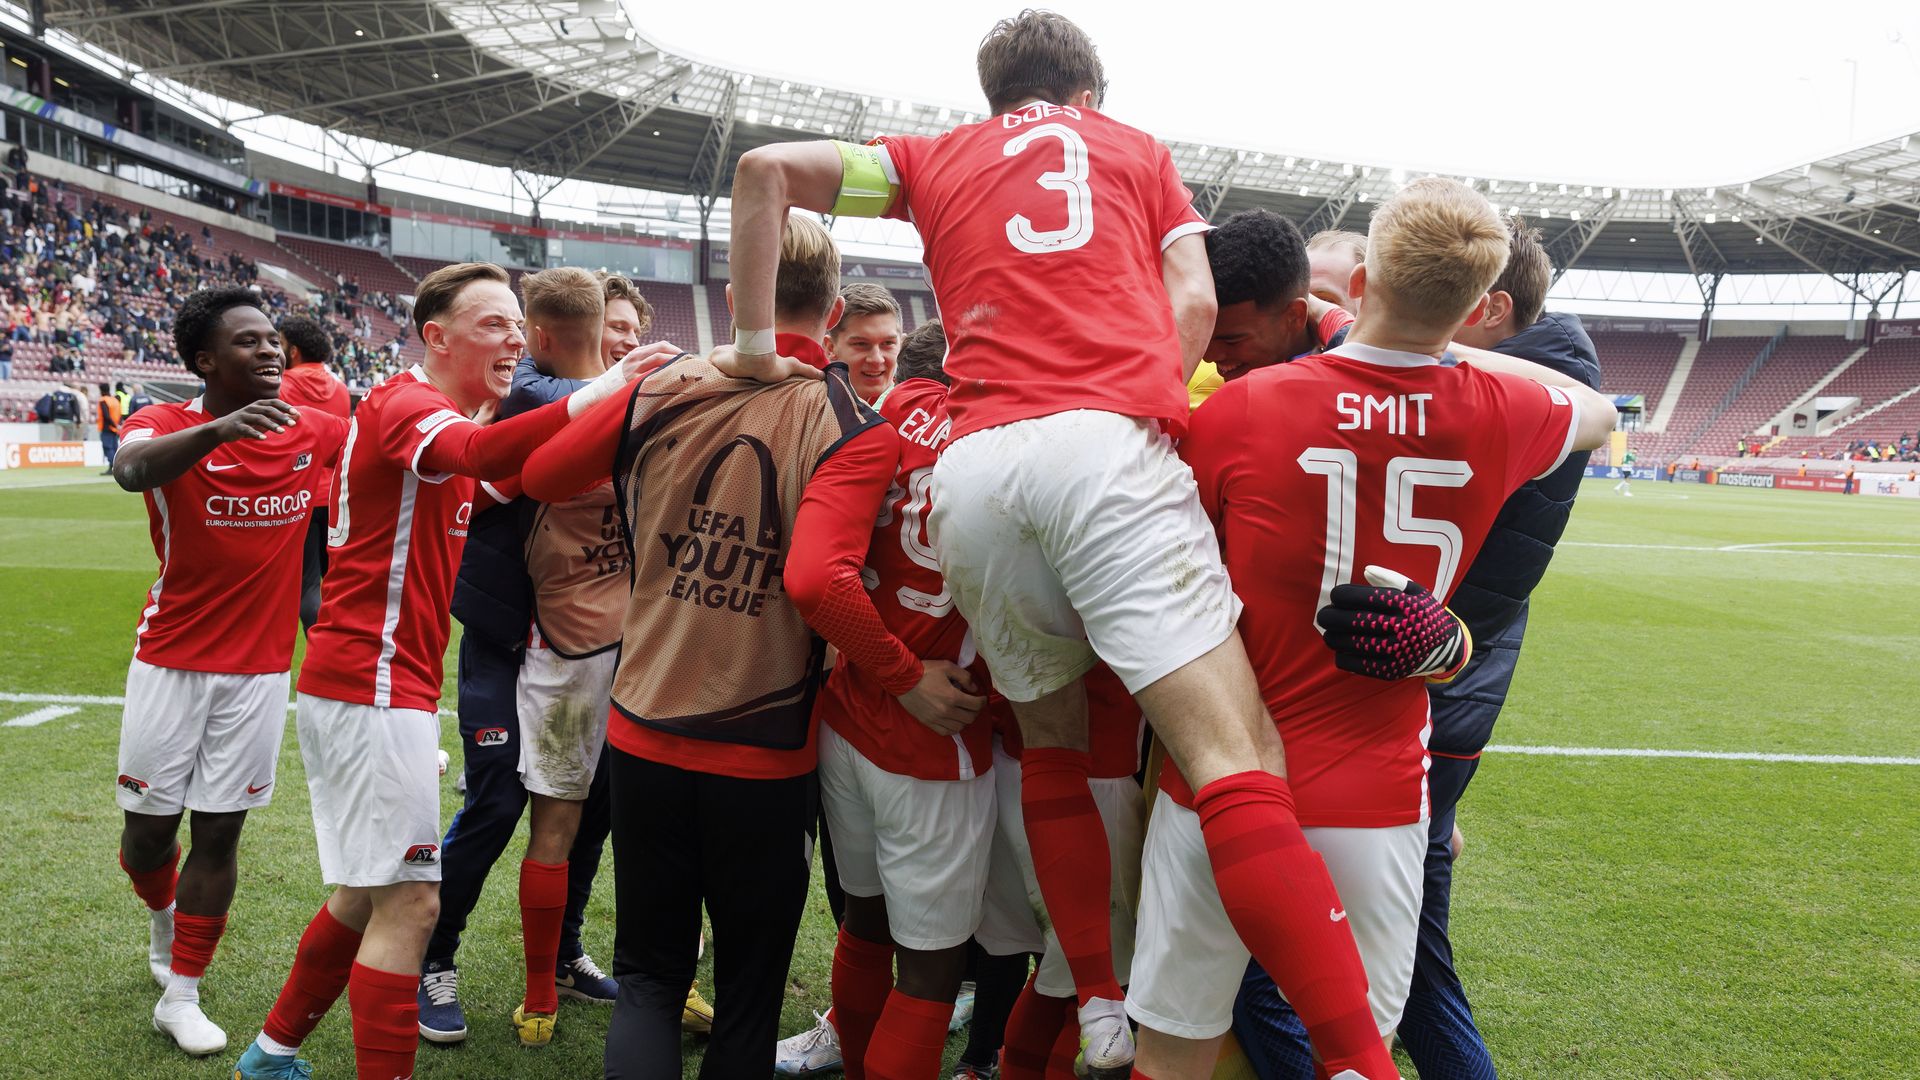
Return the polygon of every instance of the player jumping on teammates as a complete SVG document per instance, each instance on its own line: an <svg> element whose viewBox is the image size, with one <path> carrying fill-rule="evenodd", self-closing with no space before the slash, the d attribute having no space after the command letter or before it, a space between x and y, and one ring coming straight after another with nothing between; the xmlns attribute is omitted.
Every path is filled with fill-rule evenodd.
<svg viewBox="0 0 1920 1080"><path fill-rule="evenodd" d="M471 516L473 478L497 480L515 475L530 453L577 414L621 387L628 368L617 367L565 400L485 427L469 418L501 398L524 348L521 312L505 271L489 263L444 266L420 282L412 317L427 351L424 361L370 391L354 417L334 485L329 543L332 559L298 687L298 728L311 798L322 877L334 890L301 937L293 968L258 1037L236 1064L236 1080L278 1080L304 1074L295 1052L344 989L349 994L358 1077L379 1080L411 1075L419 1037L417 991L422 956L437 913L439 868L438 707L449 628L449 594Z"/></svg>
<svg viewBox="0 0 1920 1080"><path fill-rule="evenodd" d="M1484 198L1454 181L1427 178L1410 184L1374 214L1365 262L1350 277L1361 314L1346 343L1323 355L1261 369L1228 384L1196 413L1180 453L1194 468L1202 499L1247 602L1241 625L1269 709L1286 744L1306 840L1325 862L1340 892L1330 917L1351 926L1366 967L1370 1008L1379 1036L1390 1036L1404 1007L1413 968L1428 817L1426 746L1430 725L1426 679L1452 678L1472 650L1461 622L1443 607L1511 492L1606 439L1616 423L1612 403L1574 378L1524 361L1478 353L1466 364L1446 356L1460 325L1481 319L1508 252L1508 229ZM1206 1077L1227 1027L1248 954L1210 884L1201 819L1179 770L1164 770L1144 856L1138 974L1128 1007L1142 1022L1141 1056L1183 1064L1154 1076Z"/></svg>
<svg viewBox="0 0 1920 1080"><path fill-rule="evenodd" d="M326 493L319 483L344 442L348 425L316 410L298 410L278 399L285 355L258 293L232 286L190 294L175 319L174 337L180 360L206 385L190 403L153 405L128 418L112 473L122 488L145 493L152 541L161 566L136 631L121 731L117 801L125 813L119 861L150 911L149 965L164 992L153 1013L153 1024L191 1055L223 1050L228 1038L200 1009L198 987L223 933L237 882L237 844L247 812L270 801L282 736L299 595L299 551L308 516ZM177 874L179 825L190 808L192 849Z"/></svg>
<svg viewBox="0 0 1920 1080"><path fill-rule="evenodd" d="M805 366L778 356L773 334L774 274L781 225L790 207L911 219L919 231L950 342L952 440L936 467L930 534L945 580L1020 722L1030 762L1023 802L1052 801L1054 830L1029 832L1047 908L1075 973L1086 1065L1100 1076L1124 1076L1134 1052L1109 949L1108 845L1087 780L1087 708L1081 677L1102 658L1123 678L1183 771L1194 781L1212 871L1236 929L1281 981L1333 1075L1389 1080L1396 1072L1373 1027L1360 961L1324 867L1300 837L1283 752L1235 627L1239 608L1189 471L1172 450L1190 411L1183 387L1208 341L1216 308L1202 234L1206 229L1162 144L1099 113L1106 78L1090 39L1064 17L1029 11L995 26L978 50L980 80L993 117L934 138L890 138L871 148L827 141L758 147L741 158L734 186L734 344L715 353L728 370L773 379ZM1034 780L1033 755L1059 759L1044 785Z"/></svg>

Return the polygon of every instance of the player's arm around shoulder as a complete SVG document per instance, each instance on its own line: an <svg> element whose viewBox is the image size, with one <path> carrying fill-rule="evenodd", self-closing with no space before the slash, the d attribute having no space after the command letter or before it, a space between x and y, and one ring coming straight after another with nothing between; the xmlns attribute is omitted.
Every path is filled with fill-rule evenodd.
<svg viewBox="0 0 1920 1080"><path fill-rule="evenodd" d="M126 491L145 491L159 488L181 477L221 445L244 439L265 440L300 422L297 410L277 398L256 401L215 420L166 434L153 434L154 428L145 423L134 427L116 455L112 472L117 483Z"/></svg>
<svg viewBox="0 0 1920 1080"><path fill-rule="evenodd" d="M1456 356L1482 371L1526 379L1555 389L1571 401L1577 415L1570 449L1585 452L1603 446L1617 423L1617 411L1611 399L1572 376L1538 363L1489 351L1455 345L1452 350Z"/></svg>

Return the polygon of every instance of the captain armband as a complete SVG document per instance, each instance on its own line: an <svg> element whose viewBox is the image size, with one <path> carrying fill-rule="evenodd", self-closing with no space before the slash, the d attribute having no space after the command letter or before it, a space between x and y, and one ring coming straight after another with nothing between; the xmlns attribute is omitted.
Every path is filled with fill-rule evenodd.
<svg viewBox="0 0 1920 1080"><path fill-rule="evenodd" d="M841 186L831 212L835 216L874 218L883 216L900 193L898 181L884 148L835 140L833 144L840 154L843 167Z"/></svg>

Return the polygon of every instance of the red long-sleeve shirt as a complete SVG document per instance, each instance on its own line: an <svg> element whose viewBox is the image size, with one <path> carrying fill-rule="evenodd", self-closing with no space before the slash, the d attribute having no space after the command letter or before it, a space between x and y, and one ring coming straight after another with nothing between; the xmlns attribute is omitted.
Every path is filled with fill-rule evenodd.
<svg viewBox="0 0 1920 1080"><path fill-rule="evenodd" d="M884 423L860 432L823 461L807 482L797 512L784 572L785 592L807 623L844 655L874 674L889 692L902 695L918 684L924 668L919 658L886 627L860 579L873 526L899 462L898 435ZM629 395L623 393L599 404L530 456L520 479L526 496L549 502L567 499L606 480L625 433ZM803 750L779 750L687 738L628 722L615 710L608 739L624 751L684 768L746 778L770 778L795 775L813 768L815 749L811 736ZM825 362L817 342L784 333L777 338L780 354ZM736 645L741 656L751 656L749 643Z"/></svg>

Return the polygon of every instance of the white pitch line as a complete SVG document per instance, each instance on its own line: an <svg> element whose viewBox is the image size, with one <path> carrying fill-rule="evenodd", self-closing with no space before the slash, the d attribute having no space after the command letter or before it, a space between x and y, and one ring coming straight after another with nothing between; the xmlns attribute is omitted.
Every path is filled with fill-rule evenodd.
<svg viewBox="0 0 1920 1080"><path fill-rule="evenodd" d="M1666 758L1775 763L1920 766L1920 757L1845 755L1826 755L1635 748L1601 748L1517 745L1490 745L1485 748L1486 752L1547 756L1582 757L1627 757Z"/></svg>
<svg viewBox="0 0 1920 1080"><path fill-rule="evenodd" d="M1920 554L1876 552L1814 551L1746 545L1717 546L1615 543L1569 541L1561 541L1559 546L1564 547L1634 550L1645 550L1802 556L1826 558L1839 557L1920 560Z"/></svg>
<svg viewBox="0 0 1920 1080"><path fill-rule="evenodd" d="M0 692L0 703L56 704L61 705L90 705L122 707L125 703L125 696L73 695L30 693ZM457 718L457 712L442 708L437 714L443 718ZM295 710L295 703L290 701L287 705L288 712Z"/></svg>
<svg viewBox="0 0 1920 1080"><path fill-rule="evenodd" d="M9 727L34 727L60 718L78 713L81 709L71 706L50 705L7 720L0 726Z"/></svg>

